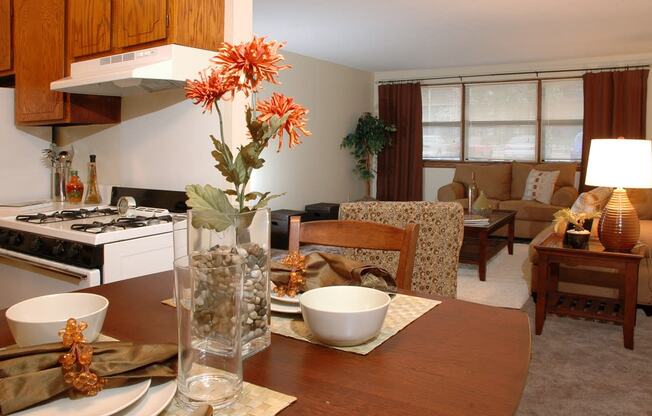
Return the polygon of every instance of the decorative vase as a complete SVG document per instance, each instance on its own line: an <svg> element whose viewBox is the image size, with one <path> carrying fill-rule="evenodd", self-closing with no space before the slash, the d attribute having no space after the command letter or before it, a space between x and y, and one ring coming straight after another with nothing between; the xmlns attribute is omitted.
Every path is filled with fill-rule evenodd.
<svg viewBox="0 0 652 416"><path fill-rule="evenodd" d="M590 231L584 230L576 230L568 230L566 233L568 239L568 243L572 248L579 249L584 249L588 248L588 246L590 235Z"/></svg>
<svg viewBox="0 0 652 416"><path fill-rule="evenodd" d="M489 217L492 211L491 204L489 200L485 195L484 191L480 191L479 195L475 201L472 206L472 214L476 214L485 217Z"/></svg>
<svg viewBox="0 0 652 416"><path fill-rule="evenodd" d="M270 268L270 237L271 211L267 207L250 212L235 214L230 222L232 225L221 231L192 227L192 210L188 211L186 244L175 242L175 258L186 256L193 257L202 256L214 265L227 266L244 264L243 280L243 297L242 310L240 315L242 344L242 355L246 358L268 347L271 341L270 321L271 317L269 272ZM182 240L185 236L177 230L174 237ZM209 285L208 290L220 290L219 285Z"/></svg>

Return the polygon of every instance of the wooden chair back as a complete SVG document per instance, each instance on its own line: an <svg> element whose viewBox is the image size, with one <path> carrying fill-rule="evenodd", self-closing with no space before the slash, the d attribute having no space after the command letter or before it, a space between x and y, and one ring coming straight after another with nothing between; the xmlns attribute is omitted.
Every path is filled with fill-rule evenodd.
<svg viewBox="0 0 652 416"><path fill-rule="evenodd" d="M404 289L411 289L412 277L419 228L419 224L409 223L404 229L384 224L363 221L345 220L331 220L307 222L302 223L300 216L295 216L290 219L289 242L289 252L299 251L300 243L315 244L348 248L355 248L394 251L400 252L396 278L397 287Z"/></svg>

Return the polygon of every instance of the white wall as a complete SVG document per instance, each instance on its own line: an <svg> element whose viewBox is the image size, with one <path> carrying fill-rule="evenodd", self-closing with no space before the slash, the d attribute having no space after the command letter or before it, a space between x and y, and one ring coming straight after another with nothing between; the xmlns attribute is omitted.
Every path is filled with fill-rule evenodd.
<svg viewBox="0 0 652 416"><path fill-rule="evenodd" d="M435 69L377 72L374 75L374 81L387 80L420 78L450 76L517 72L590 68L601 67L652 64L652 52L645 54L599 57L558 61L522 63L503 65L481 66L471 67L447 68L444 67ZM455 169L447 168L424 168L424 200L435 200L437 191L441 186L451 182ZM652 141L652 75L648 79L647 114L646 137ZM516 76L486 77L481 80L505 80L523 78L522 76ZM374 108L377 113L378 108L377 85L374 83ZM562 74L541 74L541 77L559 75L563 76L576 75L572 73L564 73ZM453 78L438 82L456 82ZM466 83L481 78L464 79ZM577 76L581 76L582 72L577 72Z"/></svg>
<svg viewBox="0 0 652 416"><path fill-rule="evenodd" d="M41 161L41 151L49 147L51 132L49 128L35 127L26 127L16 128L14 124L14 89L0 87L0 203L16 202L49 199L50 179L50 171Z"/></svg>
<svg viewBox="0 0 652 416"><path fill-rule="evenodd" d="M364 195L364 184L352 173L354 162L347 150L339 148L342 138L354 130L360 114L371 111L372 101L372 73L358 70L287 52L283 52L286 61L294 67L280 73L281 85L266 88L261 95L262 99L277 91L294 98L296 102L310 109L307 126L313 135L303 138L302 144L290 150L287 146L287 134L284 139L284 147L276 153L276 139L265 152L266 166L252 178L252 189L270 191L277 193L287 192L285 196L275 201L271 206L302 210L306 204L320 202L341 202L359 199Z"/></svg>
<svg viewBox="0 0 652 416"><path fill-rule="evenodd" d="M101 183L145 188L183 190L185 185L193 183L210 183L216 186L224 186L224 181L214 167L215 163L210 154L212 147L209 134L219 135L217 114L202 114L201 109L185 99L182 89L123 98L122 123L111 126L78 126L61 128L60 135L62 144L74 144L76 154L73 168L79 168L83 181L86 177L86 163L90 154L97 154L98 176ZM287 192L286 196L274 201L271 207L300 209L308 203L327 201L343 201L362 197L363 191L362 184L352 175L353 162L346 152L339 149L340 139L353 129L360 113L371 110L372 98L372 74L297 55L286 53L287 61L295 67L284 72L280 78L283 84L275 88L310 108L308 127L314 134L304 140L304 144L290 151L285 147L281 153L275 153L275 147L265 150L266 167L252 179L252 190L279 192ZM235 131L232 120L237 120L236 114L226 114L226 132ZM241 142L245 134L240 132L233 142ZM274 89L268 88L262 95L271 93Z"/></svg>

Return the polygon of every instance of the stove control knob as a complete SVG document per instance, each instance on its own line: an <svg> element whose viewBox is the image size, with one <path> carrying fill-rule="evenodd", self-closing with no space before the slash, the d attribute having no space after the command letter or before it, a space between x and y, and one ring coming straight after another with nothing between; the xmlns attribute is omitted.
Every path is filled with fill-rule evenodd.
<svg viewBox="0 0 652 416"><path fill-rule="evenodd" d="M66 257L73 259L79 256L81 252L81 248L82 248L80 244L72 244L68 249L66 252Z"/></svg>
<svg viewBox="0 0 652 416"><path fill-rule="evenodd" d="M42 239L38 237L31 241L30 247L33 252L37 252L41 251L44 245L44 244Z"/></svg>
<svg viewBox="0 0 652 416"><path fill-rule="evenodd" d="M21 245L23 241L23 239L22 235L18 234L12 234L9 238L9 244L13 246L17 247Z"/></svg>
<svg viewBox="0 0 652 416"><path fill-rule="evenodd" d="M65 252L65 250L64 245L62 241L57 241L59 242L56 242L52 249L52 254L57 257L62 257Z"/></svg>

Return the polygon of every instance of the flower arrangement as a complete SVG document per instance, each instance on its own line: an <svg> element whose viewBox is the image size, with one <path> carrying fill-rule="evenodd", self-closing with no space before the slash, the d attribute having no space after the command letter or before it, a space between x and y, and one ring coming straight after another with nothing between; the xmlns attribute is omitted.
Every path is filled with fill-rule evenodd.
<svg viewBox="0 0 652 416"><path fill-rule="evenodd" d="M600 215L599 211L588 213L583 212L579 213L573 212L571 209L568 208L557 211L553 215L554 232L558 234L562 234L566 231L568 223L574 225L574 230L579 231L585 231L584 225L586 221L591 220Z"/></svg>
<svg viewBox="0 0 652 416"><path fill-rule="evenodd" d="M275 41L266 41L264 37L254 37L251 41L235 45L224 42L215 57L211 59L212 66L200 73L200 78L186 81L186 97L202 107L204 113L215 109L219 117L220 139L210 135L214 148L211 154L217 163L215 167L226 180L233 185L231 189L218 189L210 185L190 185L186 186L187 205L193 209L192 225L197 228L208 228L219 232L233 225L235 214L251 212L266 206L271 199L281 196L247 189L253 170L262 168L265 160L259 157L272 139L278 138L277 152L281 150L285 133L288 137L288 148L301 144L300 135L308 136L312 133L306 128L306 117L308 110L298 104L291 98L276 92L267 100L256 101L256 96L264 82L279 84L276 78L280 70L289 69L290 65L279 65L285 59L277 52L285 45ZM226 143L224 136L223 117L218 102L232 99L237 92L251 98L251 104L246 109L246 120L249 137L248 143L237 148L235 155ZM237 206L233 206L229 197L234 198Z"/></svg>

